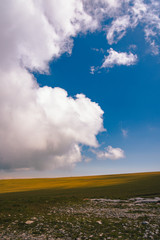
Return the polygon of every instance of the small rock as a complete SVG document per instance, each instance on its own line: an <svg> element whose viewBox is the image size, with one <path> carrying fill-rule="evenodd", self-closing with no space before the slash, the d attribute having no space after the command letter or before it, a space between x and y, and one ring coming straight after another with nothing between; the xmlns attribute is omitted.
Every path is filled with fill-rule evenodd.
<svg viewBox="0 0 160 240"><path fill-rule="evenodd" d="M142 224L145 225L149 224L149 222L145 221L143 221Z"/></svg>
<svg viewBox="0 0 160 240"><path fill-rule="evenodd" d="M102 224L101 220L95 222L99 223L97 224Z"/></svg>
<svg viewBox="0 0 160 240"><path fill-rule="evenodd" d="M24 223L28 224L32 224L34 221L28 220Z"/></svg>

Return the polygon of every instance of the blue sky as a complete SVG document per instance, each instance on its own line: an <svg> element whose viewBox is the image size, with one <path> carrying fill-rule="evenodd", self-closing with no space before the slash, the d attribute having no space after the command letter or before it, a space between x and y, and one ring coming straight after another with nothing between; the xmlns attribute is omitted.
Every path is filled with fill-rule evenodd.
<svg viewBox="0 0 160 240"><path fill-rule="evenodd" d="M0 168L1 178L28 177L48 177L86 175L154 171L160 171L160 96L159 92L160 86L160 56L159 52L160 20L159 12L160 6L159 0L145 1L141 0L127 1L110 1L106 0L76 2L70 0L67 5L61 0L64 5L63 14L60 5L50 1L39 6L32 2L32 13L30 4L26 5L26 10L17 0L11 12L5 11L2 18L10 20L4 22L1 34L1 42L0 46L3 62L0 58L1 87L2 91L0 110L2 118L0 122L1 133L0 138ZM32 22L32 27L28 27L28 21ZM17 21L14 17L15 11L17 15ZM11 29L8 33L6 36L6 29ZM7 6L7 1L2 8ZM22 26L17 23L22 21Z"/></svg>
<svg viewBox="0 0 160 240"><path fill-rule="evenodd" d="M107 44L104 32L90 35L79 36L74 39L74 45L71 55L65 54L55 61L50 63L50 75L36 75L38 82L41 86L47 85L52 87L56 86L66 89L69 95L73 96L79 93L83 93L93 101L98 103L104 111L104 127L107 131L99 134L98 139L102 150L106 145L110 145L122 148L125 152L125 158L114 161L109 159L105 160L99 160L89 151L85 151L86 155L92 158L92 161L87 163L81 162L74 170L72 174L97 174L130 172L149 171L156 171L160 169L160 124L160 110L159 106L160 100L160 96L159 92L160 86L160 57L148 53L147 46L144 39L143 30L137 27L134 31L128 33L114 48L118 51L127 51L132 44L136 44L136 50L134 50L139 57L138 62L132 66L115 66L110 69L103 69L93 74L90 73L90 67L101 65L103 60L103 56L111 46ZM122 129L127 131L127 136L123 136Z"/></svg>

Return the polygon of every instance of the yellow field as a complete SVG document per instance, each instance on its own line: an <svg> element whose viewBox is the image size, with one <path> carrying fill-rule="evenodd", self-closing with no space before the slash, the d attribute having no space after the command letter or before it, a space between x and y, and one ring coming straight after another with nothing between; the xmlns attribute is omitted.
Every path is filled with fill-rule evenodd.
<svg viewBox="0 0 160 240"><path fill-rule="evenodd" d="M4 180L0 180L0 193L19 192L39 190L50 189L56 190L71 189L85 189L89 188L108 187L119 185L120 186L130 186L130 184L135 184L133 185L139 187L139 185L149 185L144 187L147 187L152 188L152 184L154 189L156 183L156 190L157 188L157 184L159 184L159 190L160 188L160 172L152 172L148 173L145 173L125 174L120 174L95 176L75 177L55 178L51 178L29 179L16 179Z"/></svg>

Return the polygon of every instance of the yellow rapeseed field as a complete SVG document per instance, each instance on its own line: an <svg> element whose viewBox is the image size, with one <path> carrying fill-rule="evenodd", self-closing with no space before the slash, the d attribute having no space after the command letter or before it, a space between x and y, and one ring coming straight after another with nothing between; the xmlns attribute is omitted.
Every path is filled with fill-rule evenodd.
<svg viewBox="0 0 160 240"><path fill-rule="evenodd" d="M24 179L18 179L0 180L0 193L19 192L38 190L51 189L55 190L60 189L60 190L67 189L80 189L91 188L106 187L118 185L125 185L130 183L131 184L137 185L142 184L146 182L146 184L152 184L157 183L158 180L159 182L159 187L160 185L160 172L151 172L149 173L145 173L123 174L118 174L108 175L94 176L72 177L54 178Z"/></svg>

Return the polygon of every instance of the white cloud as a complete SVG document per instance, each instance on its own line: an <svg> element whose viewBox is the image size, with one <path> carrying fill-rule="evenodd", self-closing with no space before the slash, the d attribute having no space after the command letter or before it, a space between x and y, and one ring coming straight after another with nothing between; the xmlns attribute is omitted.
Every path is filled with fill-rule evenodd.
<svg viewBox="0 0 160 240"><path fill-rule="evenodd" d="M91 66L90 70L90 74L94 75L95 71L95 67L93 66Z"/></svg>
<svg viewBox="0 0 160 240"><path fill-rule="evenodd" d="M106 151L103 151L97 152L97 157L100 159L106 159L117 160L123 158L125 158L124 151L120 148L113 148L112 146L108 146L105 150Z"/></svg>
<svg viewBox="0 0 160 240"><path fill-rule="evenodd" d="M159 47L157 43L156 45L156 42L154 38L156 38L156 32L152 30L154 29L149 28L146 27L144 31L145 31L145 37L146 41L150 44L150 47L149 52L150 50L153 55L158 55L159 53Z"/></svg>
<svg viewBox="0 0 160 240"><path fill-rule="evenodd" d="M139 24L141 24L144 28L144 35L146 40L150 45L150 51L155 55L159 54L159 46L158 37L156 37L160 35L160 2L156 0L148 1L148 2L141 0L136 0L132 1L122 1L121 4L117 10L116 8L116 12L115 17L113 14L113 20L109 25L105 27L106 31L106 37L108 41L109 44L117 43L119 40L123 38L129 28L133 29Z"/></svg>
<svg viewBox="0 0 160 240"><path fill-rule="evenodd" d="M123 16L121 16L114 20L111 25L112 26L108 27L107 38L109 44L113 44L113 43L118 41L119 40L125 35L126 31L126 30L130 25L130 17L127 15ZM116 41L115 39L116 37Z"/></svg>
<svg viewBox="0 0 160 240"><path fill-rule="evenodd" d="M146 14L148 13L148 9L149 9L148 5L143 2L143 0L135 0L133 1L124 1L125 4L122 4L121 7L121 11L117 12L117 14L114 18L113 16L113 20L109 26L107 27L106 36L109 44L117 43L121 38L125 35L128 28L135 28L140 22L145 21Z"/></svg>
<svg viewBox="0 0 160 240"><path fill-rule="evenodd" d="M74 99L68 96L66 91L60 88L54 88L46 87L40 88L34 81L32 76L25 70L17 67L16 71L6 73L0 72L1 77L0 104L0 113L1 117L0 122L0 164L1 168L30 168L41 169L47 167L55 167L72 166L77 162L81 160L81 150L78 144L84 144L96 147L98 144L96 138L97 133L103 130L103 123L102 116L103 112L99 106L81 94L77 95Z"/></svg>
<svg viewBox="0 0 160 240"><path fill-rule="evenodd" d="M155 42L155 40L151 40L153 41L150 41L151 51L153 55L158 55L159 53L159 47Z"/></svg>
<svg viewBox="0 0 160 240"><path fill-rule="evenodd" d="M20 61L22 65L30 69L43 72L48 70L48 65L46 64L54 58L58 57L65 51L71 52L73 44L72 38L80 32L86 33L88 31L92 31L103 28L107 35L108 42L111 44L117 41L123 37L129 27L133 28L137 26L137 24L142 22L144 24L144 28L150 30L160 29L160 24L159 11L160 5L158 1L153 1L147 4L142 0L133 0L135 1L124 0L120 1L116 0L97 0L93 1L89 0L78 1L74 0L68 0L67 3L63 0L58 1L54 0L44 0L38 1L28 0L28 2L16 0L8 0L0 2L0 22L1 36L0 53L0 66L5 68L6 65L8 67L14 63L17 64L17 61ZM102 26L101 22L106 19L110 19L111 23Z"/></svg>
<svg viewBox="0 0 160 240"><path fill-rule="evenodd" d="M105 59L101 67L104 68L111 68L115 65L124 65L128 66L133 65L137 62L137 55L135 55L131 53L121 52L117 52L111 48L107 51L109 54L109 55L105 57Z"/></svg>
<svg viewBox="0 0 160 240"><path fill-rule="evenodd" d="M55 1L48 0L36 1L30 0L26 1L12 0L8 0L0 2L0 22L1 36L0 53L1 51L0 60L0 64L1 68L15 64L20 61L22 66L29 68L30 70L45 71L49 69L47 64L51 59L59 56L66 51L70 52L72 48L72 41L71 37L75 36L79 31L84 32L88 30L94 30L97 26L97 21L92 19L93 18L84 11L82 1L68 0L67 3L63 0Z"/></svg>
<svg viewBox="0 0 160 240"><path fill-rule="evenodd" d="M73 98L69 97L66 91L60 88L39 87L33 76L28 70L32 71L47 72L49 61L60 56L65 51L71 52L72 46L72 37L76 35L79 31L84 32L88 30L93 31L97 26L97 22L83 10L83 2L74 0L68 0L66 5L65 0L55 1L46 0L44 1L5 0L0 2L0 32L1 36L0 47L0 117L0 169L39 169L72 166L77 162L81 160L81 149L80 145L98 146L96 135L103 130L103 112L100 107L82 94L78 94Z"/></svg>

